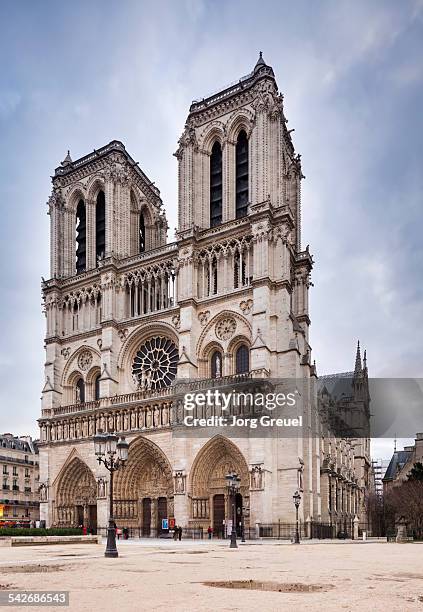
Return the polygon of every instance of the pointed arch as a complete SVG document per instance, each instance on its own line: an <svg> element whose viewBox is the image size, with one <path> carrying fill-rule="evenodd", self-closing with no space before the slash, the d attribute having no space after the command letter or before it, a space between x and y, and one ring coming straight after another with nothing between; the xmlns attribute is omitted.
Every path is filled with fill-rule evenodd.
<svg viewBox="0 0 423 612"><path fill-rule="evenodd" d="M116 500L134 500L150 495L158 496L163 495L167 497L173 496L173 481L171 464L164 452L159 446L144 436L139 436L130 443L129 448L128 460L124 470L118 471L115 478L115 496Z"/></svg>
<svg viewBox="0 0 423 612"><path fill-rule="evenodd" d="M87 219L85 201L81 198L78 202L76 209L75 222L75 230L76 250L75 254L76 260L76 273L78 274L86 270L87 235Z"/></svg>
<svg viewBox="0 0 423 612"><path fill-rule="evenodd" d="M211 150L210 163L210 227L214 227L222 223L223 202L223 175L222 152L222 147L219 141L215 140Z"/></svg>
<svg viewBox="0 0 423 612"><path fill-rule="evenodd" d="M247 216L249 193L249 144L246 132L243 128L239 133L237 138L235 150L235 207L236 219Z"/></svg>
<svg viewBox="0 0 423 612"><path fill-rule="evenodd" d="M99 260L105 258L106 244L106 208L105 193L103 189L100 189L97 194L96 198L95 213L95 235L96 245L95 247L96 263L97 266Z"/></svg>
<svg viewBox="0 0 423 612"><path fill-rule="evenodd" d="M247 495L249 490L249 472L247 463L241 451L230 439L218 434L208 441L198 452L190 470L189 491L192 497L207 497L212 493L216 493L220 492L225 493L226 487L225 475L232 471L237 473L241 479L241 491L242 495Z"/></svg>
<svg viewBox="0 0 423 612"><path fill-rule="evenodd" d="M96 481L93 473L86 463L78 456L74 455L70 460L66 462L56 480L55 489L56 507L73 507L82 502L85 504L96 504L97 493L96 490Z"/></svg>

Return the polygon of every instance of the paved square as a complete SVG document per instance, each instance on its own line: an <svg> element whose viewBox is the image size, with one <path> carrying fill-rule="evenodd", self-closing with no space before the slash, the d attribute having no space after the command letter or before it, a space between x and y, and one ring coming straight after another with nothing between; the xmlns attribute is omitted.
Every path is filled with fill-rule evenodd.
<svg viewBox="0 0 423 612"><path fill-rule="evenodd" d="M400 544L380 542L354 543L337 542L303 543L298 546L277 542L240 545L237 550L229 550L228 542L210 541L142 541L119 542L120 558L104 559L104 545L81 545L0 548L0 588L42 590L70 590L70 610L178 610L247 610L365 610L384 611L423 610L423 546L419 544ZM224 581L229 580L256 580L284 584L321 585L323 590L316 592L265 592L254 590L219 588L202 585L207 581Z"/></svg>

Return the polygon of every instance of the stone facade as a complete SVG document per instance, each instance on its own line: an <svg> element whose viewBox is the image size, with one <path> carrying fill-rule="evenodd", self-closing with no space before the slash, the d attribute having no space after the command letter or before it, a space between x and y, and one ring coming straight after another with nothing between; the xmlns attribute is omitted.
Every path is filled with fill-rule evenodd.
<svg viewBox="0 0 423 612"><path fill-rule="evenodd" d="M0 503L0 525L13 525L18 523L23 526L28 526L34 521L39 520L39 465L37 444L29 437L16 437L9 433L0 435L0 472L2 479L2 487Z"/></svg>
<svg viewBox="0 0 423 612"><path fill-rule="evenodd" d="M234 381L241 374L255 379L283 378L317 381L309 343L309 287L313 262L309 249L301 250L301 159L294 149L272 68L260 57L253 71L236 84L202 101L192 103L176 154L179 171L178 229L175 243L166 244L167 222L158 190L135 163L121 142L115 141L74 162L69 155L55 171L49 206L51 221L51 278L42 285L47 323L45 378L41 414L40 473L44 492L40 512L48 524L107 523L108 474L95 461L92 436L99 430L123 433L130 443L128 466L116 475L114 515L119 523L140 527L146 535L153 532L163 516L174 516L178 524L219 528L228 508L225 474L233 469L242 477L239 506L247 525L294 520L293 492L302 489L301 520L326 518L327 499L322 500L321 471L325 448L315 406L307 406L313 415L305 436L284 440L241 437L185 438L175 435L175 380L194 381L207 386L211 379ZM345 446L349 469L354 470L354 451Z"/></svg>
<svg viewBox="0 0 423 612"><path fill-rule="evenodd" d="M415 444L411 446L407 446L402 450L395 450L384 475L382 480L383 484L383 492L385 496L390 492L393 487L399 486L407 480L410 473L415 464L419 463L423 463L423 433L421 432L416 434Z"/></svg>

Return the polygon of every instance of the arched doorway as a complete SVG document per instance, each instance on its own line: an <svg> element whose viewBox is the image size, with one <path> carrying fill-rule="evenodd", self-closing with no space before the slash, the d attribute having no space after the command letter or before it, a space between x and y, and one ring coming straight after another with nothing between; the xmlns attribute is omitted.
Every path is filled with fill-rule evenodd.
<svg viewBox="0 0 423 612"><path fill-rule="evenodd" d="M235 511L236 529L240 536L243 520L248 527L249 519L249 476L248 467L244 457L236 445L229 439L219 435L210 440L199 452L195 460L191 471L190 480L192 502L190 522L195 526L200 526L206 529L212 525L215 536L220 537L224 536L232 524L233 510ZM242 480L239 494L232 500L228 494L226 480L226 474L236 472Z"/></svg>
<svg viewBox="0 0 423 612"><path fill-rule="evenodd" d="M74 527L83 526L87 528L90 532L95 533L97 528L97 493L96 482L93 474L89 467L78 457L74 457L65 467L60 475L56 488L55 523L60 527Z"/></svg>
<svg viewBox="0 0 423 612"><path fill-rule="evenodd" d="M173 482L171 466L167 458L158 446L146 438L138 437L130 444L127 464L123 470L116 472L115 485L114 515L118 526L138 528L140 535L147 537L156 537L162 533L162 518L173 518L174 514L173 505Z"/></svg>

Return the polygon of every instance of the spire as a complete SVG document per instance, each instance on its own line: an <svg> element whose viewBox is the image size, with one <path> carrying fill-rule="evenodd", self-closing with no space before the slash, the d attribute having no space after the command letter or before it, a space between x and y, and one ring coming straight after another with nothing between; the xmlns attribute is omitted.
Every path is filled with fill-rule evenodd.
<svg viewBox="0 0 423 612"><path fill-rule="evenodd" d="M362 365L361 358L360 345L358 340L357 347L356 357L355 364L355 369L354 374L356 375L360 375L362 372Z"/></svg>
<svg viewBox="0 0 423 612"><path fill-rule="evenodd" d="M70 155L70 151L68 150L65 158L61 163L62 166L64 166L68 165L72 163L72 159Z"/></svg>
<svg viewBox="0 0 423 612"><path fill-rule="evenodd" d="M367 368L367 352L368 351L364 350L363 363L363 368L366 372Z"/></svg>
<svg viewBox="0 0 423 612"><path fill-rule="evenodd" d="M254 72L263 66L266 66L266 64L264 60L262 55L262 51L259 52L259 57L256 64L254 68Z"/></svg>

